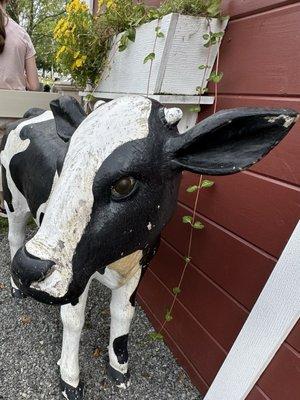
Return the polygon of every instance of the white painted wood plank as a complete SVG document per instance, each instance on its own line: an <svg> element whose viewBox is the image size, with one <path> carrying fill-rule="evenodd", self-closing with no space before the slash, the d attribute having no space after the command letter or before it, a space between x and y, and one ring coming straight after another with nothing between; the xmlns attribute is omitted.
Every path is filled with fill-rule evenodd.
<svg viewBox="0 0 300 400"><path fill-rule="evenodd" d="M157 95L149 94L149 98L159 101L163 104L171 104L180 106L183 105L195 105L199 104L199 99L201 104L208 105L212 105L214 102L214 96L201 96L201 100L199 96L177 95ZM79 92L79 96L83 97L91 93L94 97L105 100L107 99L110 100L120 97L139 93L109 93L96 91L94 92L83 92Z"/></svg>
<svg viewBox="0 0 300 400"><path fill-rule="evenodd" d="M118 43L122 34L118 35L115 39L109 56L110 64L105 70L102 75L101 81L97 90L101 92L133 93L146 94L147 92L148 78L151 64L150 62L144 63L144 59L148 54L153 52L154 44L156 36L155 28L157 27L157 19L141 26L137 29L135 42L129 44L126 50L122 52L118 52ZM157 38L155 49L155 61L153 62L150 83L150 93L154 92L159 71L163 56L167 38L173 14L170 14L162 19L159 23L161 30L166 38Z"/></svg>
<svg viewBox="0 0 300 400"><path fill-rule="evenodd" d="M244 400L268 365L281 345L300 317L300 221L294 231L274 269L242 329L210 388L204 400Z"/></svg>
<svg viewBox="0 0 300 400"><path fill-rule="evenodd" d="M59 97L58 93L33 92L25 91L0 90L0 118L18 118L22 117L25 112L29 109L35 107L41 108L49 110L50 106L49 105L51 101Z"/></svg>
<svg viewBox="0 0 300 400"><path fill-rule="evenodd" d="M218 50L220 44L211 46L210 50L204 47L206 40L203 39L203 34L207 32L208 28L207 22L205 18L198 18L185 15L179 15L179 17L168 57L165 73L163 78L160 92L165 93L194 95L198 94L196 88L201 85L203 79L204 71L199 69L199 65L209 65L205 77L203 87L207 87L207 79L212 71ZM228 20L221 21L214 17L210 22L212 32L216 32L225 31ZM208 54L210 54L208 62L207 61Z"/></svg>

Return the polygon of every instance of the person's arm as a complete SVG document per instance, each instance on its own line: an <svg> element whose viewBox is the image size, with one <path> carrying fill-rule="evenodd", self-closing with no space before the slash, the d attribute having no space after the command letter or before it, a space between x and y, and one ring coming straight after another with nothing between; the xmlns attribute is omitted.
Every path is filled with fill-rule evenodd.
<svg viewBox="0 0 300 400"><path fill-rule="evenodd" d="M26 79L27 85L27 89L31 91L37 91L41 88L40 87L38 76L38 73L36 65L35 56L26 59L25 64Z"/></svg>

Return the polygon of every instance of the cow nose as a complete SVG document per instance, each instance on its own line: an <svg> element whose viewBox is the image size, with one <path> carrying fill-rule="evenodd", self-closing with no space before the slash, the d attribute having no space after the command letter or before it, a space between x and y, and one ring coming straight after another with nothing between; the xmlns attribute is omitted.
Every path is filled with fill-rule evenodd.
<svg viewBox="0 0 300 400"><path fill-rule="evenodd" d="M12 274L13 276L21 286L30 287L31 283L40 281L45 279L51 268L55 263L49 260L42 260L32 255L26 250L25 245L19 249L13 259L12 266Z"/></svg>

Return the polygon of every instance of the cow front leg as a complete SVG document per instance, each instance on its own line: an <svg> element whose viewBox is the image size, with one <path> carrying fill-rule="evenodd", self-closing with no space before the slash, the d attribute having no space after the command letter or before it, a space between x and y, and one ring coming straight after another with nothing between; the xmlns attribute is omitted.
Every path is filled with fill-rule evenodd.
<svg viewBox="0 0 300 400"><path fill-rule="evenodd" d="M127 347L129 331L135 308L134 306L133 295L139 282L141 274L141 270L138 270L134 276L123 286L117 289L112 290L112 297L110 305L111 319L109 353L108 377L119 387L126 389L130 384L130 375L128 369L128 352Z"/></svg>
<svg viewBox="0 0 300 400"><path fill-rule="evenodd" d="M69 400L83 400L83 384L80 380L79 359L79 346L82 329L84 325L85 315L85 310L88 294L90 282L89 282L84 292L81 296L77 305L73 306L70 303L61 307L61 317L63 324L63 340L61 358L58 363L60 367L61 381L61 389L64 397Z"/></svg>
<svg viewBox="0 0 300 400"><path fill-rule="evenodd" d="M8 239L10 248L11 260L12 261L17 251L24 245L25 239L25 234L26 226L31 212L26 212L18 213L9 211L8 207L6 207L8 219L9 226L8 233ZM11 277L11 289L12 297L17 298L21 298L26 297L17 286Z"/></svg>

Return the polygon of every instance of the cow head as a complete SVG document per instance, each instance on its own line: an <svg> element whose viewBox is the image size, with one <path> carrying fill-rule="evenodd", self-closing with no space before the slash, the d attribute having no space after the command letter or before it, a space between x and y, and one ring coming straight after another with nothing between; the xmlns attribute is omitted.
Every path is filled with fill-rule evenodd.
<svg viewBox="0 0 300 400"><path fill-rule="evenodd" d="M183 134L178 133L177 124L183 114L178 108L168 109L157 102L141 96L131 96L116 99L98 108L82 121L72 136L61 174L52 194L41 226L36 234L16 255L13 261L13 277L23 290L38 300L49 303L75 302L82 293L90 277L98 270L102 274L107 266L139 250L143 251L156 240L175 210L181 171L186 170L209 175L223 175L236 173L254 164L272 149L287 133L295 121L297 113L291 110L281 110L254 108L242 108L222 111L208 118Z"/></svg>

